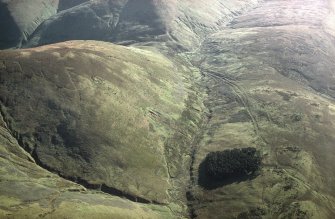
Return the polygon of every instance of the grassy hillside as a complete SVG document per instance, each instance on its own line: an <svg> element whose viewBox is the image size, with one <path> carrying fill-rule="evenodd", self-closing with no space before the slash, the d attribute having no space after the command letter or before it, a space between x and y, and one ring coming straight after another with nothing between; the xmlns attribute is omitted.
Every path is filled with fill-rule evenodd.
<svg viewBox="0 0 335 219"><path fill-rule="evenodd" d="M57 175L49 172L36 165L30 155L21 148L17 141L8 130L8 127L1 116L0 127L0 151L1 155L0 162L1 164L0 175L0 197L1 201L0 208L0 218L100 218L136 218L140 217L149 218L169 218L173 217L167 207L140 204L117 197L108 195L100 192L89 191L83 187L75 183L62 179Z"/></svg>
<svg viewBox="0 0 335 219"><path fill-rule="evenodd" d="M172 201L168 191L172 189L169 172L174 166L170 162L179 157L169 157L169 153L176 153L172 150L166 151L165 145L167 138L171 144L175 142L172 138L174 133L180 130L182 124L192 122L192 118L186 121L183 114L193 111L189 104L198 109L196 101L198 97L190 99L192 92L188 77L196 77L200 73L192 72L180 64L172 62L157 52L152 52L135 48L118 46L106 43L89 41L75 41L31 49L1 52L1 111L9 131L26 151L30 153L39 165L58 174L88 187L144 203L158 203L166 205ZM183 130L186 136L189 131Z"/></svg>
<svg viewBox="0 0 335 219"><path fill-rule="evenodd" d="M199 52L202 56L194 55L194 64L199 66L206 76L209 89L209 97L207 104L210 112L209 119L203 139L199 144L193 173L197 176L193 192L194 214L200 218L245 218L249 217L264 218L334 218L335 191L334 184L335 176L332 167L335 156L335 128L334 124L335 108L334 78L335 66L333 60L335 56L335 39L322 30L322 23L327 15L326 2L304 1L294 1L286 2L268 1L232 21L228 28L212 35L204 41ZM204 181L204 171L201 164L208 152L252 145L263 153L263 168L256 178L242 181L213 183ZM201 182L206 186L197 185L196 182ZM273 13L282 10L286 13Z"/></svg>
<svg viewBox="0 0 335 219"><path fill-rule="evenodd" d="M0 181L0 217L11 218L25 217L74 218L229 218L296 218L335 219L335 173L332 167L335 156L335 68L334 7L333 0L300 0L234 1L212 0L208 1L118 0L98 0L75 6L79 1L71 1L74 7L60 11L43 22L30 37L27 46L44 46L25 49L0 51L0 92L1 108L0 151L1 172ZM210 179L204 161L209 152L248 147L255 148L261 157L261 168L254 173L229 174L229 163L217 163L225 168L226 176L239 175L237 177ZM248 166L243 160L235 160L235 166ZM75 39L90 39L107 41L79 41Z"/></svg>

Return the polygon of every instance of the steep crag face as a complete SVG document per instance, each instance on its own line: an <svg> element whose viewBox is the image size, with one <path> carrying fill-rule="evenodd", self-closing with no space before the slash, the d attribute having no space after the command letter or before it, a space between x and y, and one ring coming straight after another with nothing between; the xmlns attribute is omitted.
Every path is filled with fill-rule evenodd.
<svg viewBox="0 0 335 219"><path fill-rule="evenodd" d="M3 33L0 37L0 48L25 47L0 51L0 91L1 111L0 134L0 217L7 218L67 218L246 218L335 218L335 175L332 165L335 155L335 63L334 0L268 0L264 1L248 0L237 1L215 0L206 1L158 0L121 0L61 1L42 1L39 6L26 7L29 1L0 1L0 28ZM245 147L255 148L262 158L261 167L255 174L246 173L244 178L212 180L206 174L205 157L212 152Z"/></svg>

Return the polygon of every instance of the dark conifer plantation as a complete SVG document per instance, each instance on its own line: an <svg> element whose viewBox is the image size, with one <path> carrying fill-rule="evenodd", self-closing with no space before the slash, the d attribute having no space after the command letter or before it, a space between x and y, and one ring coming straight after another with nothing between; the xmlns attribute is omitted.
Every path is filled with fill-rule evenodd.
<svg viewBox="0 0 335 219"><path fill-rule="evenodd" d="M205 159L205 164L208 176L212 178L217 180L253 174L256 171L260 168L261 160L260 154L256 150L255 148L249 147L248 148L236 149L227 150L214 152L210 152Z"/></svg>

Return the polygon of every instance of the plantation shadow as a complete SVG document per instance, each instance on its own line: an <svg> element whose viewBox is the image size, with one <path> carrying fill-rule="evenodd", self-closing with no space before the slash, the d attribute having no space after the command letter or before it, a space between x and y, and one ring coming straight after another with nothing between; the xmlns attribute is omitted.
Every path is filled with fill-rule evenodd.
<svg viewBox="0 0 335 219"><path fill-rule="evenodd" d="M219 179L213 179L212 177L208 176L206 168L206 163L205 161L201 161L203 162L199 165L198 172L198 185L200 185L203 189L210 190L211 190L224 186L234 183L239 183L245 181L251 180L256 178L257 176L257 174L245 175L236 176L227 178L228 179L223 179L217 180Z"/></svg>

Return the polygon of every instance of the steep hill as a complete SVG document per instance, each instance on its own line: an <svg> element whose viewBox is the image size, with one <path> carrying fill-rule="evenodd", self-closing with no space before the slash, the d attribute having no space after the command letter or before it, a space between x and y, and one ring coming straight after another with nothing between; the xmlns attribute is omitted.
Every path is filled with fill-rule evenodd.
<svg viewBox="0 0 335 219"><path fill-rule="evenodd" d="M163 141L181 128L182 123L191 123L193 119L185 120L183 113L190 113L190 106L197 107L197 97L191 99L192 89L188 78L197 75L180 64L172 62L157 52L152 52L134 48L127 48L106 43L89 41L74 41L31 49L1 52L1 111L7 130L40 166L73 181L92 189L97 189L110 194L120 196L136 202L166 205L173 201L168 192L173 189L170 180L170 161ZM6 175L2 175L3 180L7 180ZM2 147L9 147L5 142Z"/></svg>

